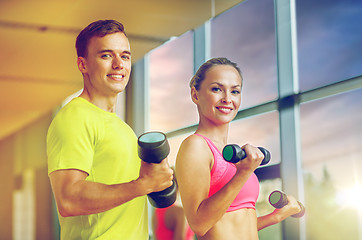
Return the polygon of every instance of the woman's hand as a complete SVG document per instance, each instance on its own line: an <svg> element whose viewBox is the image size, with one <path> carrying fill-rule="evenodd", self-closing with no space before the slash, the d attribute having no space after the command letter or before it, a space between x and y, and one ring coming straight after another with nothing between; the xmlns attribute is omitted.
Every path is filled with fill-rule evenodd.
<svg viewBox="0 0 362 240"><path fill-rule="evenodd" d="M243 159L237 163L235 165L237 169L237 173L235 174L241 174L250 173L254 172L257 167L259 167L260 164L264 158L264 154L258 148L254 146L249 144L246 144L241 147L245 152L247 157Z"/></svg>

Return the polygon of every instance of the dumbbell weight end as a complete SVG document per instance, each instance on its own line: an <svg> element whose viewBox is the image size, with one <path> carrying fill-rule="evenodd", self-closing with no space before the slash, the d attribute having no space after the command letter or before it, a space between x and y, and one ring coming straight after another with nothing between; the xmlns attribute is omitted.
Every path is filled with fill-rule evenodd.
<svg viewBox="0 0 362 240"><path fill-rule="evenodd" d="M276 190L277 191L273 191L269 196L269 202L273 207L278 208L278 209L283 207L288 204L288 202L287 195L284 193L280 191ZM299 218L303 216L305 212L305 208L302 203L301 204L298 200L299 207L300 205L301 210L299 213L292 215L290 217Z"/></svg>
<svg viewBox="0 0 362 240"><path fill-rule="evenodd" d="M225 160L232 163L236 163L245 158L246 157L246 153L245 152L239 145L235 144L228 144L223 148L223 152L222 153ZM264 157L260 165L264 165L268 163L269 163L271 156L270 152L266 149L262 147L258 147L259 150L263 153Z"/></svg>
<svg viewBox="0 0 362 240"><path fill-rule="evenodd" d="M149 201L153 207L158 208L165 208L170 206L176 201L177 191L177 185L175 181L173 181L172 185L169 187L163 190L162 191L149 193L147 196L148 196Z"/></svg>

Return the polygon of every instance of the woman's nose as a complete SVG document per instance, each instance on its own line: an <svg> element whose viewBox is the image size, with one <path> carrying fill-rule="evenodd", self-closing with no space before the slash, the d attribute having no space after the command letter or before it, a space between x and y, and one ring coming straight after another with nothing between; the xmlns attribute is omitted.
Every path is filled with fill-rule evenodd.
<svg viewBox="0 0 362 240"><path fill-rule="evenodd" d="M227 94L225 94L222 99L222 102L225 103L230 103L231 101L231 99L229 95Z"/></svg>

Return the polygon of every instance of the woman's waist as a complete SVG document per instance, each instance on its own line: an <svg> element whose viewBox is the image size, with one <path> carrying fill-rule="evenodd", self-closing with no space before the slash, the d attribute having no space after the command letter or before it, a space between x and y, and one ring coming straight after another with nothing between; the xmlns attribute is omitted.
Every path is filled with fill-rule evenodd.
<svg viewBox="0 0 362 240"><path fill-rule="evenodd" d="M230 240L244 239L251 240L258 240L257 227L257 221L256 210L248 208L244 208L231 212L225 213L221 219L203 236L198 238L201 240L227 239Z"/></svg>

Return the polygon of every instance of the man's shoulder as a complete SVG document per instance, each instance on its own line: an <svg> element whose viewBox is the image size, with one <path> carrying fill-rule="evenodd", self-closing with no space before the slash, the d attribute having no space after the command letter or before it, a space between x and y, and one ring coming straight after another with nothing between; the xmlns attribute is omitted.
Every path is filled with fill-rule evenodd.
<svg viewBox="0 0 362 240"><path fill-rule="evenodd" d="M76 128L80 127L94 123L94 124L99 121L99 114L94 113L94 110L89 106L76 97L68 103L58 111L52 122L51 126L54 127Z"/></svg>
<svg viewBox="0 0 362 240"><path fill-rule="evenodd" d="M79 113L86 112L90 110L91 109L89 105L84 102L87 100L84 100L79 97L73 99L60 109L59 113L64 113L62 112L70 113L68 112Z"/></svg>
<svg viewBox="0 0 362 240"><path fill-rule="evenodd" d="M55 118L59 118L64 119L64 118L68 119L86 119L93 118L99 115L91 105L91 103L86 104L88 103L84 102L87 100L83 100L80 98L74 98L68 103L63 107L62 107L56 115Z"/></svg>

